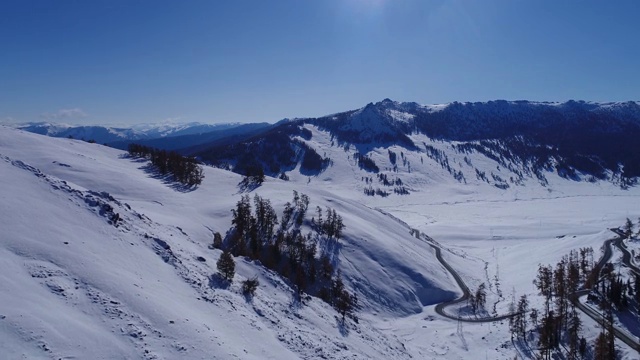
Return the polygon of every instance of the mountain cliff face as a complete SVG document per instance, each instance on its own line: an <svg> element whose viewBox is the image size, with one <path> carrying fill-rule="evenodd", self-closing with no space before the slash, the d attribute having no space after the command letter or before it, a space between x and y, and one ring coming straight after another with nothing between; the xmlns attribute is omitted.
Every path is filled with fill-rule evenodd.
<svg viewBox="0 0 640 360"><path fill-rule="evenodd" d="M327 169L333 159L317 152L318 145L311 136L312 129L328 134L330 138L330 146L355 147L354 156L361 169L373 150L397 147L433 158L455 178L462 180L461 169L448 161L450 150L458 154L479 154L493 161L495 166L508 167L519 181L526 177L537 178L544 186L546 173L554 173L568 180L612 181L624 187L636 184L640 173L640 105L636 102L614 103L595 103L579 101L560 103L499 100L479 103L458 103L425 106L414 103L401 103L386 99L377 103L371 103L360 109L317 118L297 119L279 123L267 132L233 144L216 145L195 154L216 165L231 168L241 173L248 162L259 162L269 175L276 176L295 169L307 156L325 165L313 167L311 172L306 168L296 168L314 176ZM385 167L396 168L391 154ZM363 166L375 172L377 166ZM480 174L488 169L477 169Z"/></svg>

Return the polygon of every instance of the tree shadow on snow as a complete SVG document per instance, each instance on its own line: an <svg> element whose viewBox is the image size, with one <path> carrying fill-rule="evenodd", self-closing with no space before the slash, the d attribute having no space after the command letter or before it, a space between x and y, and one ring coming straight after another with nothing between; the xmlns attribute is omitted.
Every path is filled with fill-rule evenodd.
<svg viewBox="0 0 640 360"><path fill-rule="evenodd" d="M151 178L159 180L163 183L175 191L185 193L191 192L197 189L197 186L191 186L183 184L179 182L174 179L173 175L169 174L163 174L158 171L157 168L150 163L148 163L138 168L142 170Z"/></svg>
<svg viewBox="0 0 640 360"><path fill-rule="evenodd" d="M518 353L525 357L524 358L528 359L532 359L536 358L536 354L537 355L531 347L528 342L527 342L523 339L513 339L512 341L515 348L516 346Z"/></svg>
<svg viewBox="0 0 640 360"><path fill-rule="evenodd" d="M343 337L347 337L349 335L350 331L347 321L340 317L339 316L335 316L336 323L339 331L340 333Z"/></svg>
<svg viewBox="0 0 640 360"><path fill-rule="evenodd" d="M212 274L209 278L209 287L216 289L216 288L221 289L228 289L231 284L231 282L222 277L219 273L214 273L216 274Z"/></svg>
<svg viewBox="0 0 640 360"><path fill-rule="evenodd" d="M292 294L290 304L289 302L289 306L294 312L294 314L304 306L303 298L300 296L294 291Z"/></svg>
<svg viewBox="0 0 640 360"><path fill-rule="evenodd" d="M134 157L130 155L125 153L118 156L119 159L127 159L134 163L147 163L149 160L143 157Z"/></svg>
<svg viewBox="0 0 640 360"><path fill-rule="evenodd" d="M322 254L326 254L331 261L331 262L335 269L337 267L338 255L342 247L340 240L333 238L329 239L325 237L318 237L318 245L321 251L319 252Z"/></svg>
<svg viewBox="0 0 640 360"><path fill-rule="evenodd" d="M133 163L145 164L137 168L148 174L147 175L152 178L162 181L162 183L166 185L175 191L185 193L193 191L197 189L197 186L191 186L185 185L175 180L171 174L162 174L158 171L156 167L152 165L149 159L142 157L134 157L128 154L119 155L119 159L127 159Z"/></svg>
<svg viewBox="0 0 640 360"><path fill-rule="evenodd" d="M261 183L253 181L249 181L245 178L239 183L238 184L239 193L249 193L261 186Z"/></svg>

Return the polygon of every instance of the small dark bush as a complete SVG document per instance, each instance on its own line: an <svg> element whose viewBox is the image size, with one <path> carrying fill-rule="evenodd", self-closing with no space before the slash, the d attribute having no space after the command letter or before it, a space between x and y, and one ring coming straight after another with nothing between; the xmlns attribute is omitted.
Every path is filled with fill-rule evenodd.
<svg viewBox="0 0 640 360"><path fill-rule="evenodd" d="M259 282L256 276L255 278L244 280L242 284L242 293L248 296L254 296L256 290L259 285Z"/></svg>

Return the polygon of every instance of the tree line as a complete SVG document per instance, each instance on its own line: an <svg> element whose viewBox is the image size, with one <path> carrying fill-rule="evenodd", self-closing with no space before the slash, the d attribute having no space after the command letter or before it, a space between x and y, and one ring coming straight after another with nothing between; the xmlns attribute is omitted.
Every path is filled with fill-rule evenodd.
<svg viewBox="0 0 640 360"><path fill-rule="evenodd" d="M188 186L196 186L201 184L204 177L203 168L198 163L196 159L191 157L185 157L174 151L168 151L137 144L129 144L128 149L129 155L133 157L142 157L150 160L152 164L158 171L162 175L170 175L178 182Z"/></svg>
<svg viewBox="0 0 640 360"><path fill-rule="evenodd" d="M317 296L334 307L341 315L343 320L348 316L352 316L357 304L357 297L346 290L339 269L336 273L331 260L331 254L320 250L330 248L341 238L345 226L341 217L335 210L328 207L324 213L320 207L316 207L316 216L308 223L314 231L303 235L301 229L305 221L309 205L309 196L293 191L293 202L287 202L280 220L269 199L265 199L256 194L253 199L253 206L249 195L243 195L232 210L232 225L224 239L220 233L214 234L214 247L223 250L224 264L221 274L229 280L233 279L229 258L235 256L245 256L254 260L259 260L261 264L279 274L290 281L296 291L296 295L300 300L304 293Z"/></svg>
<svg viewBox="0 0 640 360"><path fill-rule="evenodd" d="M616 360L614 324L614 313L634 312L640 316L640 276L635 273L631 279L624 280L619 273L614 272L614 266L610 263L605 264L601 269L594 265L593 249L589 247L571 251L558 262L555 267L539 265L537 276L533 283L544 300L544 306L541 311L535 308L529 309L526 295L522 296L516 307L514 299L511 306L516 315L509 320L512 337L526 340L528 331L537 336L540 355L543 359L549 359L552 355L552 351L560 349L561 345L565 345L567 359L583 358L590 346L593 350L593 359ZM601 331L591 346L581 334L582 326L578 312L571 299L579 289L590 289L587 300L598 305L602 315ZM627 218L622 230L625 237L632 237L634 224ZM526 329L530 325L530 330Z"/></svg>
<svg viewBox="0 0 640 360"><path fill-rule="evenodd" d="M566 351L566 358L572 360L584 358L588 348L586 339L581 335L582 323L578 312L570 298L582 287L587 287L587 284L597 278L594 272L593 248L587 247L576 250L572 250L569 254L562 257L555 267L548 265L539 265L537 275L533 282L537 290L544 300L542 309L531 307L527 296L523 295L517 300L514 292L509 307L509 312L515 314L509 318L509 328L512 340L520 340L526 343L533 337L537 342L540 359L551 359L554 351L558 351L563 347Z"/></svg>

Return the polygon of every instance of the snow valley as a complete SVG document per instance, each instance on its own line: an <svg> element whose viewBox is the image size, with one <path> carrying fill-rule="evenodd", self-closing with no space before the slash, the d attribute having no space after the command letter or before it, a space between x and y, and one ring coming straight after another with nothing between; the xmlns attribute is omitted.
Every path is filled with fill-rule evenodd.
<svg viewBox="0 0 640 360"><path fill-rule="evenodd" d="M0 243L0 347L4 358L146 358L151 359L204 358L394 358L491 359L534 358L539 354L570 356L572 350L570 331L558 326L556 340L544 342L545 307L564 314L560 321L574 322L569 309L575 309L586 359L598 353L601 317L610 291L618 281L628 284L628 307L614 306L608 321L617 332L614 347L620 359L637 359L638 320L634 290L639 204L637 143L627 139L640 133L638 104L491 102L429 106L387 100L358 109L321 118L285 120L273 125L214 128L215 136L189 144L188 137L168 143L146 137L131 152L62 136L56 138L0 126L0 189L2 228ZM548 264L554 274L559 262L568 270L582 250L585 265L571 294L561 295L556 287L546 295L539 281ZM539 316L520 318L518 328L512 315L523 296L527 299L527 313L536 308ZM201 182L177 181L184 166L198 169ZM233 266L218 267L222 256L230 256ZM592 286L599 290L577 294Z"/></svg>

